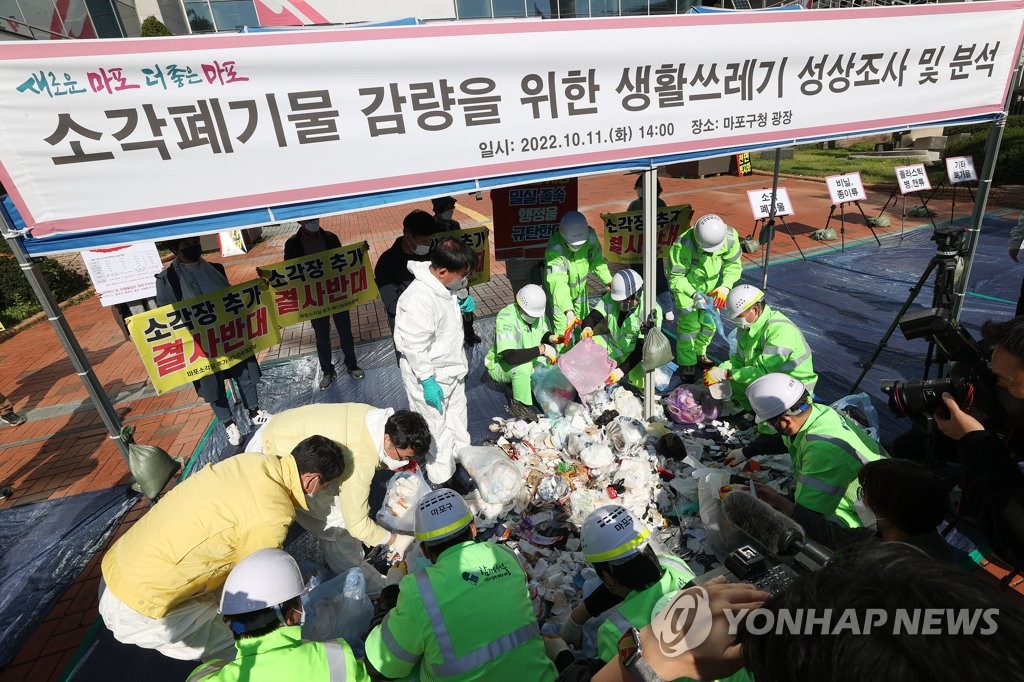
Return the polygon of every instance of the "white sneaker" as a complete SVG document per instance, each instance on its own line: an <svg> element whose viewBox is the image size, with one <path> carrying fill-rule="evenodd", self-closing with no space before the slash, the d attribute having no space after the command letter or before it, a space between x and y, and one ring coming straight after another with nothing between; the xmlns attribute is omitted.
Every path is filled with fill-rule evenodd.
<svg viewBox="0 0 1024 682"><path fill-rule="evenodd" d="M255 416L251 416L250 419L253 425L259 426L264 424L268 422L273 415L269 413L264 410L260 409Z"/></svg>
<svg viewBox="0 0 1024 682"><path fill-rule="evenodd" d="M231 423L225 427L229 444L233 446L237 446L241 444L242 440L242 435L237 424Z"/></svg>

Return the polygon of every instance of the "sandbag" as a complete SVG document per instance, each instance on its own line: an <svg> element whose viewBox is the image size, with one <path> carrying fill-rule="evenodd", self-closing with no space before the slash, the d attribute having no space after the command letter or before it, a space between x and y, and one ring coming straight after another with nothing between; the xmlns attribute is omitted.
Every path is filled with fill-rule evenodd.
<svg viewBox="0 0 1024 682"><path fill-rule="evenodd" d="M131 473L143 493L149 500L154 501L181 466L181 461L173 458L164 450L157 446L135 444L134 439L135 427L129 425L122 428L119 438L128 450L128 465Z"/></svg>
<svg viewBox="0 0 1024 682"><path fill-rule="evenodd" d="M643 366L645 371L652 371L672 361L674 357L669 340L664 332L659 327L653 327L645 336L643 348Z"/></svg>

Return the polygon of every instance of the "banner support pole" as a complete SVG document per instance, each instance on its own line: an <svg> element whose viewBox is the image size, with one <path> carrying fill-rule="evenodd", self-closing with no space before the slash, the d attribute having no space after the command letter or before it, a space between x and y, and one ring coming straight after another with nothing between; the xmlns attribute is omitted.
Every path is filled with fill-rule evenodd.
<svg viewBox="0 0 1024 682"><path fill-rule="evenodd" d="M657 167L644 171L643 178L644 195L643 200L644 222L644 256L642 277L644 281L643 296L643 319L647 320L656 303L657 289L656 269L659 265L657 254L658 248L658 235L657 224L658 174ZM655 393L654 370L645 371L644 392L644 420L650 420L654 413Z"/></svg>

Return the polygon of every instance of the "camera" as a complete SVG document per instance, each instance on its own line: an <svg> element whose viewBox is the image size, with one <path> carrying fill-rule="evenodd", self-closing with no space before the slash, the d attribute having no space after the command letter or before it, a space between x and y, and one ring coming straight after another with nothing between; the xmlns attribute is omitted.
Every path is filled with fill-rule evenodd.
<svg viewBox="0 0 1024 682"><path fill-rule="evenodd" d="M900 329L908 340L926 338L936 346L942 359L952 360L948 375L943 378L910 381L888 380L882 382L881 390L888 395L888 408L899 417L934 413L944 409L942 393L950 393L962 409L977 407L979 402L987 405L993 381L980 348L968 331L950 318L948 311L936 308L905 315L899 322ZM941 234L954 238L951 233L936 230L934 239ZM954 237L958 245L960 238L958 231Z"/></svg>
<svg viewBox="0 0 1024 682"><path fill-rule="evenodd" d="M935 228L931 240L936 241L936 255L942 257L955 257L959 255L963 246L963 237L965 230L951 225L943 225Z"/></svg>

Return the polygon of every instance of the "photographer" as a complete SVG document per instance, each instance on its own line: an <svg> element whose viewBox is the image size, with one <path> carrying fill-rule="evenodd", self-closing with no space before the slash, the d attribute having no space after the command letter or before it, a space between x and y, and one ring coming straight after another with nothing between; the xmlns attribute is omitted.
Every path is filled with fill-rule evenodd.
<svg viewBox="0 0 1024 682"><path fill-rule="evenodd" d="M988 542L1001 558L1018 568L1024 566L1024 478L1019 465L1021 443L1013 425L1007 424L1000 429L1003 433L985 429L981 422L963 410L948 392L942 395L948 415L940 411L935 414L936 424L943 434L955 441L962 465L962 498L959 512L977 520ZM1024 409L1024 315L1005 322L987 321L982 330L984 341L993 350L989 365L1001 389L1011 398L1009 409Z"/></svg>

